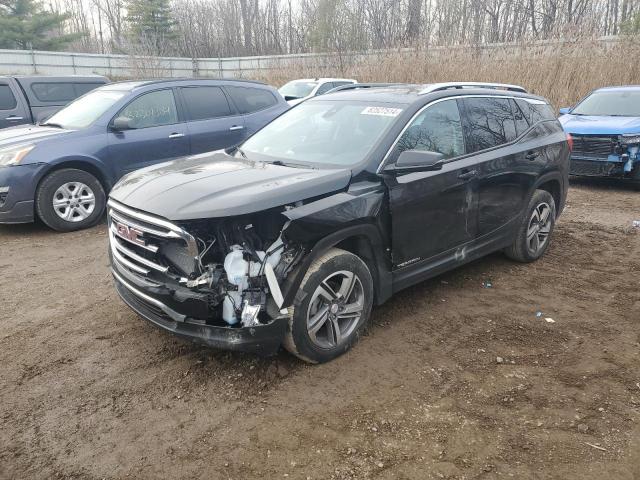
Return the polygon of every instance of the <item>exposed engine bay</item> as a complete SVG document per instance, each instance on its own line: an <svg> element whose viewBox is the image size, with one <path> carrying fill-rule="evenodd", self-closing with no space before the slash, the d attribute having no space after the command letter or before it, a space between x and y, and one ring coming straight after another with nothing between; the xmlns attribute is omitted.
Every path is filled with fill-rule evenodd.
<svg viewBox="0 0 640 480"><path fill-rule="evenodd" d="M275 317L279 314L283 304L280 282L286 277L303 253L303 248L286 244L281 235L288 223L280 208L243 216L187 222L181 226L195 238L198 246L198 253L192 270L188 271L189 259L180 258L182 252L164 252L168 259L185 275L178 280L181 284L194 291L208 294L209 306L213 317L222 319L229 325L251 326Z"/></svg>

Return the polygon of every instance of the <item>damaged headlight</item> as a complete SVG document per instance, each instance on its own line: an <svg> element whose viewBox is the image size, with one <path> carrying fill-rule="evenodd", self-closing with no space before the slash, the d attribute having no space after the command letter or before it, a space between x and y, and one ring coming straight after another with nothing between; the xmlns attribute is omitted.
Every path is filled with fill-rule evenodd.
<svg viewBox="0 0 640 480"><path fill-rule="evenodd" d="M19 164L22 160L35 146L31 144L29 145L22 145L10 147L8 148L0 149L0 166L6 166L15 165Z"/></svg>
<svg viewBox="0 0 640 480"><path fill-rule="evenodd" d="M624 135L620 135L620 142L625 145L636 144L640 144L640 134L628 134Z"/></svg>

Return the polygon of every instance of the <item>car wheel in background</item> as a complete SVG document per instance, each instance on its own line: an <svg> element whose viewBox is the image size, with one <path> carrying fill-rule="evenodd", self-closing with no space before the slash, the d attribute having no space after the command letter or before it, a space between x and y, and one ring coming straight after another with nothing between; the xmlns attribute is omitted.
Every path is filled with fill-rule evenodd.
<svg viewBox="0 0 640 480"><path fill-rule="evenodd" d="M293 306L290 310L290 327L285 339L284 346L291 353L306 361L313 363L321 363L329 361L346 352L359 338L368 323L373 302L373 280L367 265L357 256L349 252L334 248L314 261L305 275Z"/></svg>
<svg viewBox="0 0 640 480"><path fill-rule="evenodd" d="M534 261L541 257L546 251L550 243L555 224L556 214L556 208L554 198L549 192L542 190L536 190L530 201L518 230L513 244L505 250L506 255L510 258L517 261L526 263Z"/></svg>
<svg viewBox="0 0 640 480"><path fill-rule="evenodd" d="M103 187L95 177L86 171L75 169L62 169L51 173L44 178L38 188L36 195L36 210L39 217L48 227L61 232L78 230L89 227L97 223L101 217L105 207L106 197Z"/></svg>

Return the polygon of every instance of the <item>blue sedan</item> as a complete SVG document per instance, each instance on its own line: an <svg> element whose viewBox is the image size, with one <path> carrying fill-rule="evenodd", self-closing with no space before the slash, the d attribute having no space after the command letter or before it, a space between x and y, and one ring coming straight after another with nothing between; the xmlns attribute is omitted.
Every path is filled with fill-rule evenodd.
<svg viewBox="0 0 640 480"><path fill-rule="evenodd" d="M160 80L156 81L114 83L94 90L73 102L40 125L15 127L0 131L0 223L27 223L38 217L48 226L59 231L77 230L97 223L102 216L109 190L125 174L150 165L190 155L236 146L287 109L288 105L282 96L273 88L258 82L231 80Z"/></svg>
<svg viewBox="0 0 640 480"><path fill-rule="evenodd" d="M581 176L611 177L633 181L640 185L640 86L625 86L623 87L608 87L595 90L573 107L560 109L561 115L559 119L565 130L573 138L570 175Z"/></svg>

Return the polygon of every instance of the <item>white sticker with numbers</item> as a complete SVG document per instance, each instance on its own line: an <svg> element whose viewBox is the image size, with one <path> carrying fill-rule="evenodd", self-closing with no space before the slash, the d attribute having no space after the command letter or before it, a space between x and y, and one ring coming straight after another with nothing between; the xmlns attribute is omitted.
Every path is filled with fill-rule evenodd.
<svg viewBox="0 0 640 480"><path fill-rule="evenodd" d="M365 108L360 114L367 115L373 115L380 116L395 117L399 115L403 109L386 107L371 106Z"/></svg>

